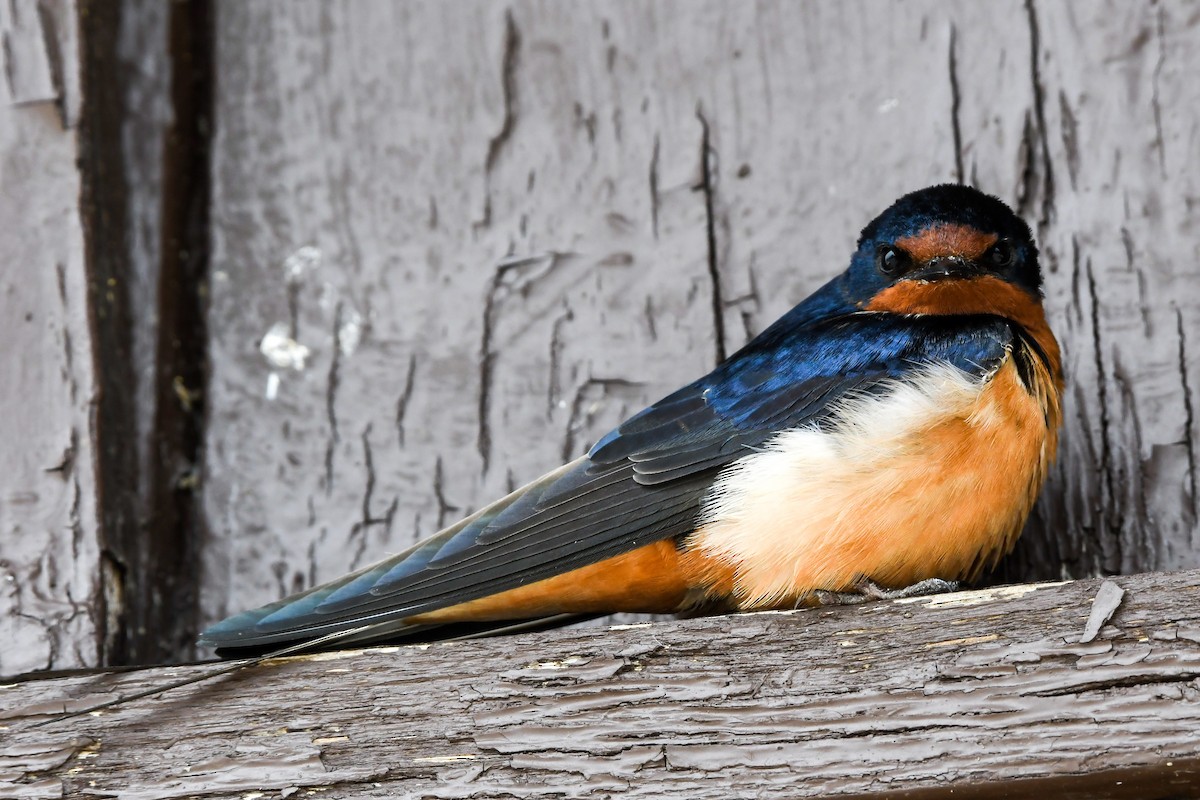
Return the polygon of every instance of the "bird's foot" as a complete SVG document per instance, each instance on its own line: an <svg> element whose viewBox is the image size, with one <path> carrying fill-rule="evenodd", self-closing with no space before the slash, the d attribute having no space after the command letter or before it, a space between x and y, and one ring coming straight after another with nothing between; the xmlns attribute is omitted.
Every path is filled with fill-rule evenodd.
<svg viewBox="0 0 1200 800"><path fill-rule="evenodd" d="M873 599L878 599L857 591L839 592L825 590L814 590L810 596L816 601L815 605L823 606L846 605L853 605L863 603ZM807 604L803 602L799 605Z"/></svg>
<svg viewBox="0 0 1200 800"><path fill-rule="evenodd" d="M887 599L892 600L927 596L937 594L959 591L963 584L959 581L950 581L938 578L929 578L899 589L887 589L879 586L870 581L866 581L867 589L874 599Z"/></svg>
<svg viewBox="0 0 1200 800"><path fill-rule="evenodd" d="M866 579L857 584L852 591L840 592L818 590L813 593L820 605L852 605L874 600L892 600L925 596L958 591L963 585L958 581L949 581L938 578L929 578L899 589L889 589Z"/></svg>

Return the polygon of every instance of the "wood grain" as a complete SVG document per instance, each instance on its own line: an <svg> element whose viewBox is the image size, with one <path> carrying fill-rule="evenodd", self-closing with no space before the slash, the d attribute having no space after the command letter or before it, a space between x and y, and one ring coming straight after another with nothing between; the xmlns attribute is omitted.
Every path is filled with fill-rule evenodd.
<svg viewBox="0 0 1200 800"><path fill-rule="evenodd" d="M1180 77L1200 67L1200 14L1193 6L1109 3L1077 8L1029 2L1026 7L1031 33L1039 42L1031 72L1037 92L1024 138L1033 178L1023 181L1020 205L1037 225L1049 277L1046 296L1052 323L1064 343L1068 381L1063 456L1009 574L1047 577L1055 574L1110 573L1195 566L1200 555L1195 454L1198 434L1193 410L1200 360L1194 345L1200 325L1200 292L1196 292L1200 245L1195 233L1200 217L1200 178L1193 168L1200 141L1200 118L1171 110L1200 101L1200 87Z"/></svg>
<svg viewBox="0 0 1200 800"><path fill-rule="evenodd" d="M1063 344L1068 383L1061 457L1022 540L997 577L1012 582L1200 566L1196 393L1200 380L1200 187L1194 162L1200 147L1200 11L1182 0L1070 4L1020 0L886 3L547 1L213 3L213 118L189 118L170 95L178 55L166 43L169 7L152 0L116 4L48 0L0 4L0 204L0 287L9 346L0 368L0 431L15 456L0 483L0 631L22 646L0 651L0 672L189 655L196 628L391 553L581 452L620 419L698 375L844 267L860 226L904 190L963 178L1011 202L1036 228L1047 273L1047 313ZM211 131L210 191L161 193L172 164L179 182L195 177L164 147L170 121ZM159 279L209 243L208 282ZM193 200L209 207L191 248L162 245L195 210ZM189 430L170 432L162 414L182 409ZM207 334L194 324L208 297ZM162 357L183 341L181 362Z"/></svg>
<svg viewBox="0 0 1200 800"><path fill-rule="evenodd" d="M400 548L580 452L622 417L700 374L845 266L859 228L901 192L962 177L1008 200L1036 227L1046 268L1049 317L1064 344L1068 381L1063 453L1021 545L1000 574L1011 581L1200 565L1193 408L1198 375L1200 188L1189 165L1200 139L1196 74L1200 17L1184 2L1099 3L1082 6L1013 1L994 3L517 3L221 5L218 17L217 136L214 149L212 367L204 504L211 535L204 552L202 619L210 620L327 579ZM305 350L303 368L275 367L258 348L273 327Z"/></svg>
<svg viewBox="0 0 1200 800"><path fill-rule="evenodd" d="M210 668L202 665L42 679L0 686L0 795L25 797L112 796L131 798L284 796L379 797L709 797L956 797L1185 798L1200 794L1200 571L1118 577L1119 592L1098 580L1010 587L853 607L725 616L593 630L564 630L479 641L352 651L282 660L105 713L29 730L28 722Z"/></svg>
<svg viewBox="0 0 1200 800"><path fill-rule="evenodd" d="M76 165L80 110L78 38L73 4L12 3L0 6L0 221L0 314L4 351L0 364L0 439L4 444L4 467L0 481L0 642L0 674L97 663L104 605L100 597L101 576L90 409L95 391L83 233L78 205L81 184Z"/></svg>

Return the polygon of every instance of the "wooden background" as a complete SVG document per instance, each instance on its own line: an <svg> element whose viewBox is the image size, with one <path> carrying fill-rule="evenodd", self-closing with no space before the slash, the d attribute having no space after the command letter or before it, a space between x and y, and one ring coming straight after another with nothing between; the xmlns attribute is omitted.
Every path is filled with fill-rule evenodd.
<svg viewBox="0 0 1200 800"><path fill-rule="evenodd" d="M1011 202L1034 227L1041 245L1050 319L1064 346L1068 381L1063 451L1025 536L998 576L1007 582L1200 566L1195 417L1200 360L1200 7L1184 2L705 2L202 2L15 0L0 5L0 318L7 346L0 362L0 429L9 459L0 481L0 639L0 672L188 658L195 631L220 616L332 577L397 549L580 452L623 417L709 368L846 265L859 228L901 193L933 182L966 180Z"/></svg>

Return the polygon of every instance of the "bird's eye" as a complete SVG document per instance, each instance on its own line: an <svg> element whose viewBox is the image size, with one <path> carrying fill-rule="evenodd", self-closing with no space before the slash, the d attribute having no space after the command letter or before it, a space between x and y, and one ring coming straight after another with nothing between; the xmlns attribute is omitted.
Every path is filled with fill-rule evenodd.
<svg viewBox="0 0 1200 800"><path fill-rule="evenodd" d="M987 255L988 260L992 266L999 268L1007 267L1013 262L1014 256L1014 250L1010 243L1004 240L1001 240L996 242L988 252Z"/></svg>
<svg viewBox="0 0 1200 800"><path fill-rule="evenodd" d="M902 249L887 245L878 247L876 255L877 267L882 274L890 276L895 275L904 270L908 263L908 256Z"/></svg>

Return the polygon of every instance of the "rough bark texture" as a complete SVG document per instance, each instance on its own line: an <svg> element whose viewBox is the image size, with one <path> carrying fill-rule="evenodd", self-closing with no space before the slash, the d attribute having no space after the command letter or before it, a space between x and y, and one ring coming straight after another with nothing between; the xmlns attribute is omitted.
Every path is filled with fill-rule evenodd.
<svg viewBox="0 0 1200 800"><path fill-rule="evenodd" d="M4 445L4 465L0 485L0 643L0 674L98 662L98 635L105 627L97 533L95 451L90 410L96 391L88 317L89 304L79 203L80 181L76 140L80 120L79 47L73 2L53 3L0 3L0 271L0 322L4 352L0 362L0 440Z"/></svg>
<svg viewBox="0 0 1200 800"><path fill-rule="evenodd" d="M0 714L0 795L27 797L214 798L281 797L736 797L985 798L1042 796L1082 800L1200 798L1200 571L1118 577L1119 587L1099 581L1019 586L853 607L649 623L608 630L568 630L490 640L345 652L282 660L110 712L30 730L28 722L210 668L194 666L36 680L0 687L7 712Z"/></svg>

